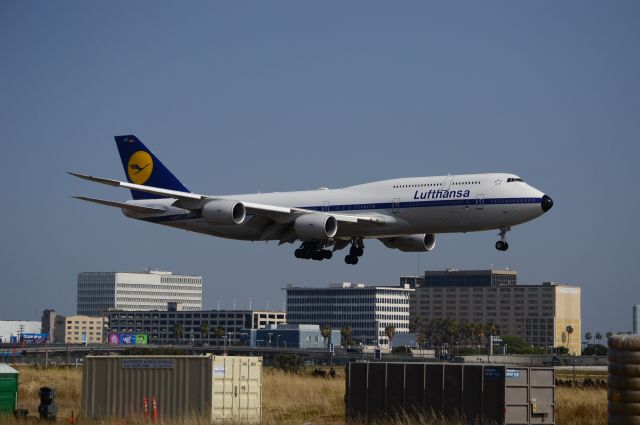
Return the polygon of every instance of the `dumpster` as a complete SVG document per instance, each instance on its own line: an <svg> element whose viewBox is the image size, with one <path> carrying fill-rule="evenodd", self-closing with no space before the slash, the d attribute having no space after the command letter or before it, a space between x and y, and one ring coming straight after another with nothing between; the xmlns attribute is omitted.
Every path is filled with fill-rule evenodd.
<svg viewBox="0 0 640 425"><path fill-rule="evenodd" d="M11 415L17 408L17 401L19 377L19 372L13 368L5 364L0 364L0 415Z"/></svg>
<svg viewBox="0 0 640 425"><path fill-rule="evenodd" d="M213 421L229 421L260 422L262 409L261 386L262 357L230 356L90 356L86 357L83 373L83 413L91 419L144 417L145 413L151 416L155 405L159 419L201 416Z"/></svg>
<svg viewBox="0 0 640 425"><path fill-rule="evenodd" d="M429 363L381 363L349 363L346 368L346 386L345 399L346 417L350 420L363 420L388 419L400 415L419 416L432 413L448 416L462 415L473 421L486 421L499 424L555 424L555 369L546 367L528 367L520 366Z"/></svg>

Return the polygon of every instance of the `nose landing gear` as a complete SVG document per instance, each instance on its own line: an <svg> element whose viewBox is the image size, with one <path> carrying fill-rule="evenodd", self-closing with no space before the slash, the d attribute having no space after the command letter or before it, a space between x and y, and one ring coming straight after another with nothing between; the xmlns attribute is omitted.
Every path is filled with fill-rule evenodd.
<svg viewBox="0 0 640 425"><path fill-rule="evenodd" d="M501 240L496 242L495 246L497 250L501 251L505 251L509 248L509 244L506 240L506 233L512 229L508 226L502 226L500 229L499 235L501 239Z"/></svg>

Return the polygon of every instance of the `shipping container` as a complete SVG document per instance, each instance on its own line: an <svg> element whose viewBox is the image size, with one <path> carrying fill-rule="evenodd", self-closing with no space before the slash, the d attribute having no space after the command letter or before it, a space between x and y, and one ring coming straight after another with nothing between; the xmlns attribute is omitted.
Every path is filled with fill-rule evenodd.
<svg viewBox="0 0 640 425"><path fill-rule="evenodd" d="M202 356L90 356L86 357L83 375L83 411L87 417L94 419L134 417L142 417L145 413L145 399L148 413L152 416L154 399L159 418L175 418L187 416L198 416L210 418L211 422L228 421L260 422L262 407L261 374L263 357L220 356L206 355Z"/></svg>
<svg viewBox="0 0 640 425"><path fill-rule="evenodd" d="M547 424L555 424L555 372L554 368L495 365L469 365L437 363L358 363L348 363L346 370L346 386L345 399L346 417L351 420L391 418L399 414L420 415L434 413L448 416L464 415L467 419L507 425Z"/></svg>
<svg viewBox="0 0 640 425"><path fill-rule="evenodd" d="M19 372L13 368L5 364L0 364L0 415L11 415L17 408L17 403L19 376Z"/></svg>

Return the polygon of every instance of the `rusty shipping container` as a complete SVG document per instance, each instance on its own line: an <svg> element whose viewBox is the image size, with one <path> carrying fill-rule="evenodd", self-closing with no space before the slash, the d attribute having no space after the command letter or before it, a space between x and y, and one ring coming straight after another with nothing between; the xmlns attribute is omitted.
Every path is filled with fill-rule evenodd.
<svg viewBox="0 0 640 425"><path fill-rule="evenodd" d="M187 416L206 416L213 422L227 420L236 421L257 422L261 421L262 403L261 380L262 357L219 356L88 356L84 362L82 410L86 416L93 419L136 417L144 417L146 399L147 411L152 414L154 397L159 418L175 418Z"/></svg>
<svg viewBox="0 0 640 425"><path fill-rule="evenodd" d="M349 363L346 368L346 384L345 401L346 415L349 420L388 418L398 415L423 415L432 412L449 416L461 414L470 419L508 425L541 424L555 424L555 369L546 367L542 368L498 365L472 365L433 363L380 363Z"/></svg>

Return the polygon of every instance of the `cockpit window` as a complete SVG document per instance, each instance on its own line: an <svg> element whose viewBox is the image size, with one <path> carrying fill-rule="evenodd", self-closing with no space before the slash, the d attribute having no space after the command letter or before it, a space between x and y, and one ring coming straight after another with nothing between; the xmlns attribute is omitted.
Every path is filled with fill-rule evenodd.
<svg viewBox="0 0 640 425"><path fill-rule="evenodd" d="M524 181L520 178L509 178L508 177L507 182L522 182Z"/></svg>

